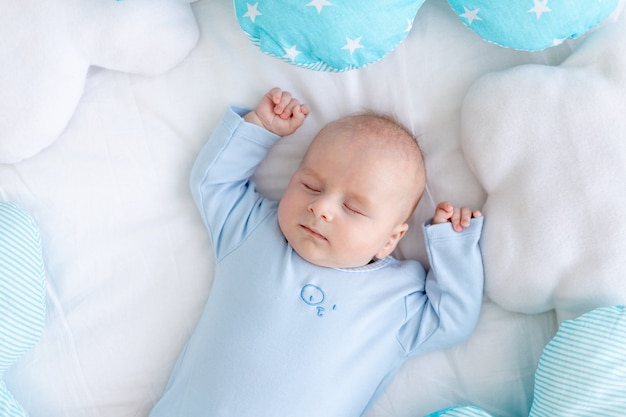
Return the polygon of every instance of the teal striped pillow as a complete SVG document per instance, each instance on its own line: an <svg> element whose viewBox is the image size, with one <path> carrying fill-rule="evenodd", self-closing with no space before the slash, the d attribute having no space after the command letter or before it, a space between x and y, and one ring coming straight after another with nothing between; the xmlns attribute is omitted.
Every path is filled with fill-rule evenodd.
<svg viewBox="0 0 626 417"><path fill-rule="evenodd" d="M12 364L37 343L42 332L45 318L45 277L39 230L32 218L11 202L0 202L0 416L7 417L27 416L27 414L11 395L2 379L5 372Z"/></svg>
<svg viewBox="0 0 626 417"><path fill-rule="evenodd" d="M574 320L563 322L556 335L543 351L535 377L535 393L530 416L591 416L626 416L626 309L622 306L598 308Z"/></svg>
<svg viewBox="0 0 626 417"><path fill-rule="evenodd" d="M427 417L493 417L487 413L483 410L477 407L471 406L454 406L428 415Z"/></svg>

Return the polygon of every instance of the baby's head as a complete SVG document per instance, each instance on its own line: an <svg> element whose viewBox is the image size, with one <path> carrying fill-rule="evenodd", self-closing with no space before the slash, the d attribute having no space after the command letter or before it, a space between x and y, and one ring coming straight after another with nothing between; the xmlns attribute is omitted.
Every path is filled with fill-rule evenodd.
<svg viewBox="0 0 626 417"><path fill-rule="evenodd" d="M279 205L278 216L279 225L287 240L298 254L307 261L322 266L342 268L363 266L376 258L384 258L392 252L408 228L407 219L412 215L425 187L426 176L422 153L413 135L393 118L381 114L365 113L345 117L327 125L316 135L299 167L293 175Z"/></svg>

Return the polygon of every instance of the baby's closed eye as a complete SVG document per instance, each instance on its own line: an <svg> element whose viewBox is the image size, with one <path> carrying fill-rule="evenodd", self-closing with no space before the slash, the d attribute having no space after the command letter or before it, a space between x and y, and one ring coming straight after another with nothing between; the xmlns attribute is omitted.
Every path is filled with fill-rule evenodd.
<svg viewBox="0 0 626 417"><path fill-rule="evenodd" d="M364 215L364 213L358 208L357 208L349 203L344 203L344 206L348 211L358 215Z"/></svg>
<svg viewBox="0 0 626 417"><path fill-rule="evenodd" d="M316 186L309 183L303 182L302 183L303 187L308 191L315 193L318 193L322 191Z"/></svg>

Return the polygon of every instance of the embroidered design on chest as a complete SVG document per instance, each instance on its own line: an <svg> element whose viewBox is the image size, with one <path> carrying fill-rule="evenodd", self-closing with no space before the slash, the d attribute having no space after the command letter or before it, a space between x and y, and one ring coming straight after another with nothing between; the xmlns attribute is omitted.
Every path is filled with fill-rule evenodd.
<svg viewBox="0 0 626 417"><path fill-rule="evenodd" d="M327 312L331 312L337 309L336 303L329 307L327 302L325 307L326 298L326 294L320 287L313 284L306 284L301 288L300 296L303 302L308 305L315 308L316 315L319 317L323 317Z"/></svg>

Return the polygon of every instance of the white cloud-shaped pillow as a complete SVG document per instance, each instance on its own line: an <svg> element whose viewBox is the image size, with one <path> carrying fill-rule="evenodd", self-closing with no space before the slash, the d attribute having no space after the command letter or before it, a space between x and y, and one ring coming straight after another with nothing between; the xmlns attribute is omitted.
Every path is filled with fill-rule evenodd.
<svg viewBox="0 0 626 417"><path fill-rule="evenodd" d="M0 16L0 34L3 40L0 44L0 88L2 95L0 104L0 163L12 163L34 155L55 141L70 119L81 96L88 69L92 65L120 71L149 75L165 72L180 62L196 44L199 32L189 0L59 0L53 1L22 0L14 2L4 2Z"/></svg>
<svg viewBox="0 0 626 417"><path fill-rule="evenodd" d="M486 219L482 241L488 296L506 309L530 313L556 308L561 318L570 318L600 306L626 303L626 76L626 21L622 20L594 31L559 67L535 65L523 66L485 76L472 87L463 106L463 145L468 161L488 194L484 209Z"/></svg>

